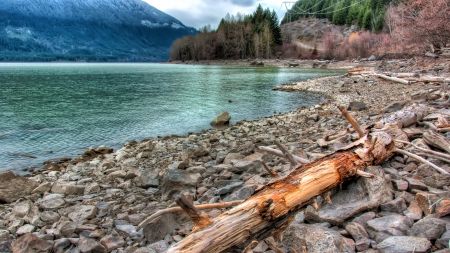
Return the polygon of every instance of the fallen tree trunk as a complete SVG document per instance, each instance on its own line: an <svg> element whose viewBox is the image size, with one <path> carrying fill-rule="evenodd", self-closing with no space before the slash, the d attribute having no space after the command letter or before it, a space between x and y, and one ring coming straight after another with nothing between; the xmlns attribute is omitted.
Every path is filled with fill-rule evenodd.
<svg viewBox="0 0 450 253"><path fill-rule="evenodd" d="M387 80L394 82L395 82L408 85L409 83L410 85L410 82L406 80L394 77L390 77L385 75L377 74L374 75L374 76Z"/></svg>
<svg viewBox="0 0 450 253"><path fill-rule="evenodd" d="M395 145L390 135L384 132L377 132L370 135L365 136L342 151L330 155L319 160L296 168L288 175L265 186L241 204L213 219L206 218L202 220L201 215L197 214L194 220L195 226L192 233L187 237L167 250L167 252L221 252L238 247L242 250L253 240L261 240L271 236L278 236L291 222L299 210L314 201L317 196L323 194L347 180L358 175L371 176L362 172L367 166L378 164L390 158L394 154ZM193 214L198 211L192 210Z"/></svg>
<svg viewBox="0 0 450 253"><path fill-rule="evenodd" d="M399 111L375 125L386 125L383 129L365 132L348 113L343 115L349 120L363 137L338 151L311 163L295 166L291 172L284 177L280 178L268 169L273 178L269 184L261 188L250 197L232 209L213 219L200 212L200 206L194 206L181 197L177 201L193 220L195 225L191 234L169 248L167 252L218 252L249 251L253 246L249 244L271 237L278 238L294 219L296 214L308 205L318 208L316 197L321 195L326 202L330 201L330 190L357 176L366 177L374 176L363 171L369 166L381 164L393 156L395 152L412 156L413 154L400 149L403 144L393 139L408 141L407 135L401 130L402 127L410 125L422 119L430 109L422 105L414 104L403 111ZM298 163L294 157L289 158L291 165ZM286 150L277 154L287 157ZM442 173L447 172L435 166Z"/></svg>

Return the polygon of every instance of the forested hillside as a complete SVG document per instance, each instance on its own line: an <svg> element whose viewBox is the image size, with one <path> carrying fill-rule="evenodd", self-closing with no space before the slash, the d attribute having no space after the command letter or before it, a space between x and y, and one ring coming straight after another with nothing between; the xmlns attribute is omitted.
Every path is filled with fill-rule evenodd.
<svg viewBox="0 0 450 253"><path fill-rule="evenodd" d="M282 24L293 21L303 17L327 18L331 23L338 25L345 25L349 26L354 24L361 28L369 30L381 31L384 23L387 6L393 0L298 0L287 13L282 21Z"/></svg>
<svg viewBox="0 0 450 253"><path fill-rule="evenodd" d="M275 11L270 11L270 9L263 9L260 4L252 15L243 15L238 13L237 15L228 15L222 19L217 29L213 31L208 27L202 28L196 36L187 36L181 39L176 40L172 46L171 53L171 60L201 60L224 59L242 59L258 57L269 58L276 54L275 50L276 46L282 44L282 36L278 17Z"/></svg>

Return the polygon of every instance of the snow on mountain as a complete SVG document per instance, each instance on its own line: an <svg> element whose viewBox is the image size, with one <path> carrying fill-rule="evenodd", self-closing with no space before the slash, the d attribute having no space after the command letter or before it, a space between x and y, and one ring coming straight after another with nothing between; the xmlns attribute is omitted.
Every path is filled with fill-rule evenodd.
<svg viewBox="0 0 450 253"><path fill-rule="evenodd" d="M167 60L170 47L174 40L186 35L192 35L196 33L195 28L187 27L175 18L153 7L141 0L0 0L0 60L13 60L11 56L18 55L25 60L40 60L41 55L45 55L51 59L53 54L64 59L67 57L71 60L82 60L84 56L89 60L120 60L153 61Z"/></svg>

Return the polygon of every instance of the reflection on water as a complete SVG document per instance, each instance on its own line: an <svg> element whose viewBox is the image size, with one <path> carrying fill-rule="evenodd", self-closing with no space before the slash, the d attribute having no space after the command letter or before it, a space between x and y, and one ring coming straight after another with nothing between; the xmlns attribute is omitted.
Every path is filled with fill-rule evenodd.
<svg viewBox="0 0 450 253"><path fill-rule="evenodd" d="M287 112L303 106L311 106L323 100L320 96L309 94L270 91L272 87L285 83L303 80L320 76L341 74L341 71L267 68L174 65L166 64L104 64L78 63L30 64L0 64L0 118L0 170L17 170L28 166L39 165L44 161L50 159L78 155L87 148L102 145L118 148L127 141L134 139L138 140L173 134L184 135L190 132L196 132L210 128L209 123L215 116L224 111L228 111L232 117L232 123L245 119L249 120L269 116L275 112ZM35 159L21 157L14 154L28 154L38 157Z"/></svg>

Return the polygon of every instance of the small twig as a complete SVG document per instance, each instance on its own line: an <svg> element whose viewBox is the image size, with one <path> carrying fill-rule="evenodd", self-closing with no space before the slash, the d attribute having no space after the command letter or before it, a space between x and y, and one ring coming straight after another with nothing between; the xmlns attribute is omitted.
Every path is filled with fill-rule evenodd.
<svg viewBox="0 0 450 253"><path fill-rule="evenodd" d="M320 208L318 204L317 199L314 199L311 204L311 205L315 211L318 211Z"/></svg>
<svg viewBox="0 0 450 253"><path fill-rule="evenodd" d="M443 153L435 151L428 149L423 148L410 142L403 141L399 140L394 140L397 142L410 145L419 150L425 152L430 153L435 155L444 157L450 159L450 155Z"/></svg>
<svg viewBox="0 0 450 253"><path fill-rule="evenodd" d="M372 144L369 148L366 153L367 156L370 155L375 148L376 143L378 139L378 137L374 137L376 138L374 139Z"/></svg>
<svg viewBox="0 0 450 253"><path fill-rule="evenodd" d="M357 173L356 174L362 177L367 178L372 178L376 175L360 170L357 170Z"/></svg>
<svg viewBox="0 0 450 253"><path fill-rule="evenodd" d="M294 158L284 147L278 140L275 140L274 142L277 146L283 153L287 159L288 159L291 164L292 167L295 168L299 166L300 165Z"/></svg>
<svg viewBox="0 0 450 253"><path fill-rule="evenodd" d="M277 177L277 173L269 168L264 161L264 160L261 159L260 161L262 164L264 168L269 174L272 178L273 178Z"/></svg>
<svg viewBox="0 0 450 253"><path fill-rule="evenodd" d="M443 133L450 132L450 127L448 128L438 128L436 131L440 133Z"/></svg>
<svg viewBox="0 0 450 253"><path fill-rule="evenodd" d="M434 206L435 205L442 200L444 199L442 198L436 201L436 202L431 205L430 205L429 209L431 212L431 210Z"/></svg>
<svg viewBox="0 0 450 253"><path fill-rule="evenodd" d="M253 249L258 245L258 241L251 241L253 242L249 244L242 252L243 253L249 253L253 252Z"/></svg>
<svg viewBox="0 0 450 253"><path fill-rule="evenodd" d="M357 122L348 112L344 107L340 106L338 106L338 108L341 112L342 114L350 124L351 124L353 128L357 131L359 138L362 138L364 136L364 132L360 125Z"/></svg>
<svg viewBox="0 0 450 253"><path fill-rule="evenodd" d="M422 121L423 122L418 122L418 124L422 126L426 126L431 129L433 130L437 130L437 128L434 124L430 122Z"/></svg>
<svg viewBox="0 0 450 253"><path fill-rule="evenodd" d="M450 164L450 159L448 159L435 155L429 153L425 153L426 152L422 153L419 153L416 155L423 156L436 159L443 161Z"/></svg>
<svg viewBox="0 0 450 253"><path fill-rule="evenodd" d="M284 251L279 248L275 245L274 241L270 240L265 240L265 241L268 245L270 249L271 249L277 253L284 253Z"/></svg>
<svg viewBox="0 0 450 253"><path fill-rule="evenodd" d="M258 148L261 149L259 150L265 151L270 154L281 157L287 159L285 155L280 151L269 147L262 146ZM299 163L304 164L310 163L311 162L307 159L305 159L295 155L292 155Z"/></svg>
<svg viewBox="0 0 450 253"><path fill-rule="evenodd" d="M417 160L418 161L427 165L434 168L435 169L441 173L444 174L450 175L450 173L449 173L443 169L434 164L419 156L404 150L396 148L395 151L396 152L410 157Z"/></svg>
<svg viewBox="0 0 450 253"><path fill-rule="evenodd" d="M147 218L138 225L136 229L138 231L151 222L155 219L165 214L179 212L183 211L183 209L179 207L172 207L174 208L169 208L158 211L149 217ZM194 207L198 209L198 210L202 210L218 208L226 208L234 206L241 204L244 200L237 200L239 201L226 202L213 204L197 205Z"/></svg>

